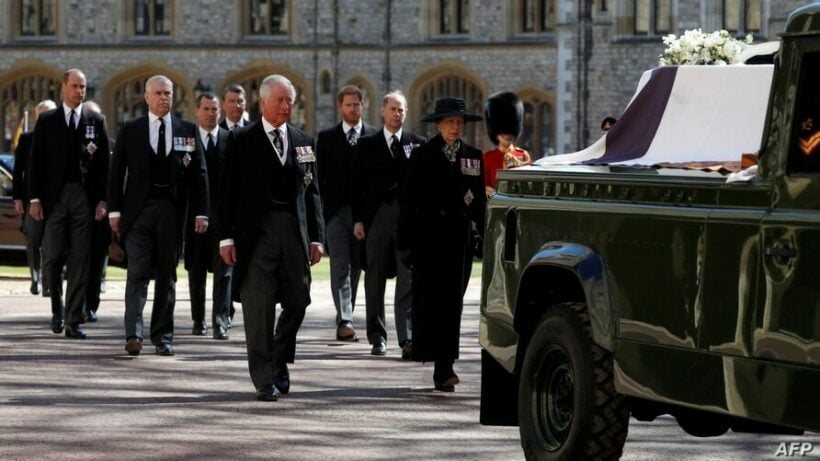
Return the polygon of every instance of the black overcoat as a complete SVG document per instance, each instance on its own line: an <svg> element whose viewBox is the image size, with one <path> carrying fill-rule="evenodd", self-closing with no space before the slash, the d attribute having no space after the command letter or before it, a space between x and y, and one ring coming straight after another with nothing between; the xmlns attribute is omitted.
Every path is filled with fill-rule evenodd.
<svg viewBox="0 0 820 461"><path fill-rule="evenodd" d="M217 231L220 240L233 239L238 261L234 269L235 286L241 287L254 249L261 234L262 217L270 207L270 174L276 154L261 120L230 133L228 145L223 157L220 176L220 190L221 200L218 205L217 222ZM300 235L307 260L309 262L309 242L324 242L324 223L315 166L314 139L292 125L287 124L288 154L298 166L298 174L292 179L294 187L298 188L296 203Z"/></svg>
<svg viewBox="0 0 820 461"><path fill-rule="evenodd" d="M463 304L463 288L466 275L465 261L473 257L469 247L471 230L474 222L478 231L483 233L486 201L483 180L483 160L481 151L463 144L453 164L441 152L445 141L438 135L412 152L407 173L399 221L399 247L410 248L413 296L412 322L413 360L420 361L451 360L458 358L460 327Z"/></svg>

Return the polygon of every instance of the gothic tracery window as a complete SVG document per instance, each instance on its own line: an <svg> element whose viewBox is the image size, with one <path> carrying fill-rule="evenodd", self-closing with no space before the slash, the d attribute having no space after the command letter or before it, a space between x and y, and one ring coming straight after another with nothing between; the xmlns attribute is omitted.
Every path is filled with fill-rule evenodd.
<svg viewBox="0 0 820 461"><path fill-rule="evenodd" d="M29 130L33 129L36 115L33 110L39 102L45 99L51 99L60 104L61 82L57 79L42 75L33 75L15 80L0 89L0 119L3 123L4 133L0 150L9 151L11 147L11 142L17 128L27 113Z"/></svg>
<svg viewBox="0 0 820 461"><path fill-rule="evenodd" d="M409 107L411 113L418 114L416 120L422 116L433 112L436 99L443 97L459 97L464 99L468 111L483 116L485 96L476 83L457 75L451 74L430 81L420 88L414 101L408 101L409 105L418 104L417 108ZM464 141L470 145L483 150L488 143L483 122L466 123ZM413 132L429 138L438 133L434 123L422 123L415 127Z"/></svg>

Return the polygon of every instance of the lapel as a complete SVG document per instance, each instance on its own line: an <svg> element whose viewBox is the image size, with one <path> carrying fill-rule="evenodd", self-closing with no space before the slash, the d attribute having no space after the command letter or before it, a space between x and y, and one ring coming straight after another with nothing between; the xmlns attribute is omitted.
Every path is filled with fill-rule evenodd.
<svg viewBox="0 0 820 461"><path fill-rule="evenodd" d="M137 137L141 140L142 148L137 151L146 153L138 156L137 157L141 170L148 176L150 172L150 164L151 156L156 154L151 146L150 142L149 119L148 114L135 121L135 129L137 132Z"/></svg>
<svg viewBox="0 0 820 461"><path fill-rule="evenodd" d="M217 137L216 148L216 152L219 153L223 152L226 148L229 135L229 131L225 129L220 127L218 131Z"/></svg>
<svg viewBox="0 0 820 461"><path fill-rule="evenodd" d="M251 127L248 133L249 139L253 147L252 154L256 164L261 167L258 171L262 172L274 167L276 163L279 163L278 156L274 149L268 134L265 131L261 118L259 121L255 122L255 126Z"/></svg>

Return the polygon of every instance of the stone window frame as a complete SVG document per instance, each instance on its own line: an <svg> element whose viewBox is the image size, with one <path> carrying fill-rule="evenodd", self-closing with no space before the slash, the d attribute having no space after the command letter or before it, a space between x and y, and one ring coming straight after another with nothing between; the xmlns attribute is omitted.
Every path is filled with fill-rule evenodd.
<svg viewBox="0 0 820 461"><path fill-rule="evenodd" d="M674 32L673 15L673 11L674 5L673 0L632 0L632 34L636 36L658 36L668 34ZM645 26L641 24L640 17L642 10L646 12ZM664 27L662 21L667 21Z"/></svg>
<svg viewBox="0 0 820 461"><path fill-rule="evenodd" d="M511 5L513 32L516 35L536 35L554 33L557 24L558 8L556 0L513 0ZM527 20L531 21L531 27L526 24Z"/></svg>
<svg viewBox="0 0 820 461"><path fill-rule="evenodd" d="M428 32L431 38L446 39L465 39L469 37L473 29L473 11L475 0L427 0L425 3L427 15ZM448 31L444 30L446 17L450 24L455 24L455 30Z"/></svg>
<svg viewBox="0 0 820 461"><path fill-rule="evenodd" d="M763 0L722 0L721 7L722 28L737 36L742 36L750 33L756 36L760 35L763 29L764 17ZM730 20L734 20L735 24L729 24ZM754 13L757 13L755 18Z"/></svg>
<svg viewBox="0 0 820 461"><path fill-rule="evenodd" d="M125 29L129 37L142 40L149 39L167 39L175 36L176 22L176 12L181 10L176 0L127 0L124 5L125 25ZM144 32L139 31L137 25L138 16L137 13L137 8L140 3L146 3L148 10L148 30ZM157 7L160 3L165 9L163 12L164 19L162 21L167 31L157 31L157 25L156 21Z"/></svg>
<svg viewBox="0 0 820 461"><path fill-rule="evenodd" d="M516 145L529 151L533 160L557 153L556 124L556 98L554 94L534 88L525 88L517 92L525 107L524 120L524 130L517 141ZM549 108L549 120L545 120L544 108ZM546 134L549 145L545 146L543 141ZM549 133L543 133L544 128L549 129ZM528 106L533 108L528 112Z"/></svg>
<svg viewBox="0 0 820 461"><path fill-rule="evenodd" d="M294 21L294 10L296 6L292 0L241 0L241 27L243 37L251 39L290 39L292 34ZM283 14L284 18L280 18L280 22L285 30L277 33L270 33L272 9L267 12L268 14L263 23L265 32L254 32L253 24L254 18L254 6L261 6L261 4L272 5L274 2L283 4L284 13Z"/></svg>
<svg viewBox="0 0 820 461"><path fill-rule="evenodd" d="M11 26L12 36L17 39L28 40L55 40L59 34L61 27L61 12L59 0L14 0L10 2L11 12ZM23 31L23 11L24 3L30 4L37 10L33 12L36 16L36 21L35 30L30 33ZM42 33L43 23L42 12L45 2L51 4L53 30L49 33Z"/></svg>

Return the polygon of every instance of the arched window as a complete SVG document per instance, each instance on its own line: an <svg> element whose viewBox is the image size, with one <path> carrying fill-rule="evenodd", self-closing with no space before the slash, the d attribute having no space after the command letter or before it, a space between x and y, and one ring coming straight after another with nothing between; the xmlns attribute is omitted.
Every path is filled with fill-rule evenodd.
<svg viewBox="0 0 820 461"><path fill-rule="evenodd" d="M41 101L45 99L51 99L60 104L61 81L53 76L39 75L31 75L26 77L18 78L0 87L0 119L3 123L2 151L7 151L11 150L11 142L20 122L28 110L28 120L29 130L33 129L35 118L34 108Z"/></svg>
<svg viewBox="0 0 820 461"><path fill-rule="evenodd" d="M469 112L483 116L485 96L478 84L459 75L454 72L448 72L421 85L415 93L416 95L410 103L416 106L410 108L411 114L416 114L414 122L424 115L433 112L436 99L443 97L459 97L464 99ZM480 122L466 124L464 139L466 143L477 148L484 150L488 143L485 132L484 124ZM418 123L413 130L418 134L429 138L438 133L434 123Z"/></svg>
<svg viewBox="0 0 820 461"><path fill-rule="evenodd" d="M546 156L555 154L555 143L554 112L552 104L542 98L536 97L525 98L524 98L524 125L522 135L518 138L517 143L519 146L529 151L534 160Z"/></svg>
<svg viewBox="0 0 820 461"><path fill-rule="evenodd" d="M150 72L140 74L116 85L113 90L113 113L109 115L108 129L111 136L115 136L121 123L135 117L146 115L149 111L144 97L146 80L157 73ZM166 74L172 81L174 94L172 108L172 112L179 117L185 117L189 107L187 90L172 78Z"/></svg>
<svg viewBox="0 0 820 461"><path fill-rule="evenodd" d="M321 94L327 95L331 93L332 89L332 81L330 72L327 70L323 70L320 74L319 78Z"/></svg>

